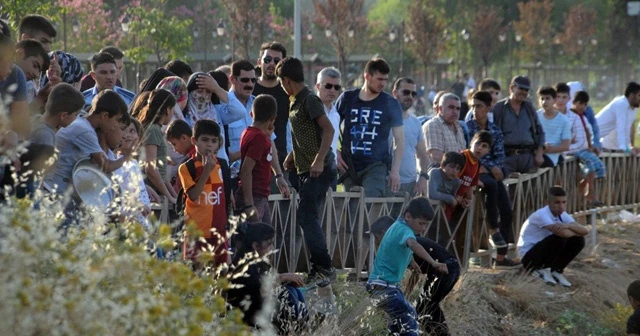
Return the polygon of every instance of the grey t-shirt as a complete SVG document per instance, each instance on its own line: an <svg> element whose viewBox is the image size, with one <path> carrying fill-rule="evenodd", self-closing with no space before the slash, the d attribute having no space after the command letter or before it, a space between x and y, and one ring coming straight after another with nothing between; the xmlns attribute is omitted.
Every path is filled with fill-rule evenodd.
<svg viewBox="0 0 640 336"><path fill-rule="evenodd" d="M404 151L399 172L400 176L400 182L403 184L413 182L415 182L417 177L416 156L416 147L420 141L425 142L422 130L422 126L420 122L416 117L409 115L409 117L403 120L404 126L404 137L405 135ZM391 140L392 138L392 134L390 134Z"/></svg>
<svg viewBox="0 0 640 336"><path fill-rule="evenodd" d="M460 181L458 178L452 179L447 179L444 174L441 168L434 168L429 171L428 192L428 198L433 200L443 201L450 205L455 199L455 195L460 185Z"/></svg>
<svg viewBox="0 0 640 336"><path fill-rule="evenodd" d="M55 138L56 137L55 132L52 128L43 122L39 122L36 126L32 131L30 135L30 142L36 144L55 146L56 143Z"/></svg>
<svg viewBox="0 0 640 336"><path fill-rule="evenodd" d="M79 117L67 127L61 129L56 135L56 148L58 152L58 161L53 170L46 175L44 181L50 187L57 186L57 193L64 193L71 183L71 179L74 166L81 159L89 158L92 153L102 153L103 151L100 146L96 131L86 118Z"/></svg>

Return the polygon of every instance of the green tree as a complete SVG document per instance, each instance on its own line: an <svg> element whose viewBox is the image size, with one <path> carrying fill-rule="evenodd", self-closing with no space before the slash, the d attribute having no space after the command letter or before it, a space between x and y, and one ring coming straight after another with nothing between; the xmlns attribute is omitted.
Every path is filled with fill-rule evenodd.
<svg viewBox="0 0 640 336"><path fill-rule="evenodd" d="M532 61L539 61L544 57L545 53L540 52L540 46L545 44L545 38L548 39L552 38L551 14L553 7L553 3L549 0L533 0L535 1L517 3L520 17L519 20L514 22L514 26L516 31L522 38L520 53L521 58Z"/></svg>
<svg viewBox="0 0 640 336"><path fill-rule="evenodd" d="M52 1L34 0L5 0L0 7L0 13L7 16L10 24L11 25L15 35L17 36L17 28L21 19L28 14L36 13L41 15L48 16L56 12L57 8Z"/></svg>
<svg viewBox="0 0 640 336"><path fill-rule="evenodd" d="M434 11L434 1L430 0L413 1L409 7L409 13L406 25L407 33L414 35L414 40L408 43L408 47L421 62L426 70L440 55L445 48L444 32L445 28L441 15L436 11Z"/></svg>
<svg viewBox="0 0 640 336"><path fill-rule="evenodd" d="M478 11L475 15L472 26L470 42L473 48L473 55L481 59L483 68L483 77L486 76L491 63L495 57L499 52L500 43L497 37L503 28L502 24L503 19L499 14L497 9L493 7L489 7L482 11Z"/></svg>

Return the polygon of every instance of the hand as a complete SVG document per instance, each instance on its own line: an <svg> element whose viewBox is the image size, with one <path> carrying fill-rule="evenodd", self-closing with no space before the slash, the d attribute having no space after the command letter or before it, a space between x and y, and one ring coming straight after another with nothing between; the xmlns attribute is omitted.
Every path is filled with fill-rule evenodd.
<svg viewBox="0 0 640 336"><path fill-rule="evenodd" d="M146 189L151 202L158 203L162 202L160 197L155 190L148 185L146 185Z"/></svg>
<svg viewBox="0 0 640 336"><path fill-rule="evenodd" d="M303 287L304 285L304 280L302 276L298 274L292 273L283 273L285 274L280 274L280 277L281 283L289 282L293 284L296 287Z"/></svg>
<svg viewBox="0 0 640 336"><path fill-rule="evenodd" d="M392 193L396 193L399 191L400 185L400 179L399 172L395 171L390 171L389 174L389 184Z"/></svg>
<svg viewBox="0 0 640 336"><path fill-rule="evenodd" d="M597 157L601 153L600 149L594 146L590 148L590 151L594 153Z"/></svg>
<svg viewBox="0 0 640 336"><path fill-rule="evenodd" d="M451 206L455 208L455 206L456 208L459 202L458 200L454 198L451 203L449 203Z"/></svg>
<svg viewBox="0 0 640 336"><path fill-rule="evenodd" d="M196 79L196 85L197 83L199 89L205 89L211 92L215 92L220 87L215 79L209 75L199 75Z"/></svg>
<svg viewBox="0 0 640 336"><path fill-rule="evenodd" d="M177 199L176 198L171 196L167 196L168 202L170 204L175 204L177 203Z"/></svg>
<svg viewBox="0 0 640 336"><path fill-rule="evenodd" d="M504 174L501 168L497 166L495 166L491 168L491 172L496 181L503 181L504 179Z"/></svg>
<svg viewBox="0 0 640 336"><path fill-rule="evenodd" d="M46 70L46 75L49 80L52 84L53 85L59 84L62 80L61 79L61 68L58 62L58 58L56 53L54 53L54 57L52 61L51 59L50 65L47 71Z"/></svg>
<svg viewBox="0 0 640 336"><path fill-rule="evenodd" d="M280 192L285 198L289 198L290 196L289 186L286 180L283 176L280 176L276 178L276 183Z"/></svg>
<svg viewBox="0 0 640 336"><path fill-rule="evenodd" d="M286 156L286 157L283 163L283 166L286 171L295 171L295 165L293 151Z"/></svg>
<svg viewBox="0 0 640 336"><path fill-rule="evenodd" d="M246 207L243 211L243 212L246 216L247 220L252 219L250 220L257 221L258 219L258 213L257 208L253 205L249 206L251 207Z"/></svg>
<svg viewBox="0 0 640 336"><path fill-rule="evenodd" d="M544 160L542 152L538 152L540 153L536 153L534 161L536 166L539 167L543 166Z"/></svg>
<svg viewBox="0 0 640 336"><path fill-rule="evenodd" d="M413 271L419 274L423 273L422 272L419 266L416 261L412 259L410 265Z"/></svg>
<svg viewBox="0 0 640 336"><path fill-rule="evenodd" d="M149 208L145 206L143 206L141 210L141 213L143 217L147 217L150 213L151 212L150 208Z"/></svg>
<svg viewBox="0 0 640 336"><path fill-rule="evenodd" d="M345 174L348 169L348 165L346 163L343 159L340 151L337 151L337 168L340 174Z"/></svg>
<svg viewBox="0 0 640 336"><path fill-rule="evenodd" d="M316 157L313 162L310 169L310 176L313 177L317 177L321 175L324 169L324 162L320 160Z"/></svg>
<svg viewBox="0 0 640 336"><path fill-rule="evenodd" d="M483 166L481 165L479 169L479 173L488 173L488 171L485 166Z"/></svg>
<svg viewBox="0 0 640 336"><path fill-rule="evenodd" d="M471 203L471 199L463 198L461 204L462 207L466 208L470 207Z"/></svg>
<svg viewBox="0 0 640 336"><path fill-rule="evenodd" d="M424 177L420 177L414 188L414 193L417 195L421 195L426 196L427 194L427 181Z"/></svg>
<svg viewBox="0 0 640 336"><path fill-rule="evenodd" d="M554 147L553 145L549 143L545 143L543 151L545 152L543 153L550 153Z"/></svg>
<svg viewBox="0 0 640 336"><path fill-rule="evenodd" d="M203 176L207 176L212 172L215 167L216 163L216 160L213 154L203 155Z"/></svg>
<svg viewBox="0 0 640 336"><path fill-rule="evenodd" d="M436 271L441 273L448 274L448 268L446 264L444 263L436 262L432 265L436 270Z"/></svg>

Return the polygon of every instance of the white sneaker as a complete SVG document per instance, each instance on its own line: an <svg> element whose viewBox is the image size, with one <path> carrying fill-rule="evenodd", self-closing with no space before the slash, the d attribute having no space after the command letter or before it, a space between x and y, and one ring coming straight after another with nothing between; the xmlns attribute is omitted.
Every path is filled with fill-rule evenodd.
<svg viewBox="0 0 640 336"><path fill-rule="evenodd" d="M541 269L533 271L532 275L540 278L544 280L544 282L550 285L556 285L557 283L551 274L550 268L544 268L546 269Z"/></svg>
<svg viewBox="0 0 640 336"><path fill-rule="evenodd" d="M567 287L571 287L572 285L564 276L563 274L555 271L554 271L550 273L554 279L563 286Z"/></svg>

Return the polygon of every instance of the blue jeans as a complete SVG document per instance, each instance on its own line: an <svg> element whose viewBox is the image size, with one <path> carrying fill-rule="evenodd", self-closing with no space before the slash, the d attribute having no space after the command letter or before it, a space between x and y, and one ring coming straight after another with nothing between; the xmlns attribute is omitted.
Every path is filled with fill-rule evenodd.
<svg viewBox="0 0 640 336"><path fill-rule="evenodd" d="M415 310L406 299L400 289L367 284L365 289L370 293L376 307L384 310L390 320L388 326L389 334L398 335L418 335L417 315Z"/></svg>
<svg viewBox="0 0 640 336"><path fill-rule="evenodd" d="M387 165L381 162L377 162L372 164L357 172L358 177L364 190L365 197L386 197L388 193L387 183L388 169ZM347 177L343 182L346 192L350 191L352 187L358 185L351 178Z"/></svg>
<svg viewBox="0 0 640 336"><path fill-rule="evenodd" d="M299 194L299 205L297 213L297 220L303 231L306 246L310 254L310 259L313 269L331 269L331 258L328 253L325 236L320 224L320 208L326 197L326 193L335 177L336 171L334 167L325 167L324 171L317 177L311 177L309 173L299 174L300 189Z"/></svg>
<svg viewBox="0 0 640 336"><path fill-rule="evenodd" d="M309 314L303 293L298 288L287 285L282 285L278 291L276 305L276 315L274 315L273 322L276 327L280 332L280 334L287 334L287 332L295 331L304 325L308 319Z"/></svg>
<svg viewBox="0 0 640 336"><path fill-rule="evenodd" d="M458 262L455 258L451 258L445 261L448 269L448 274L436 273L432 271L427 273L427 280L419 297L416 308L423 331L429 335L435 335L442 336L449 335L448 327L446 323L444 314L440 307L440 303L453 288L459 277L460 273L460 268Z"/></svg>

